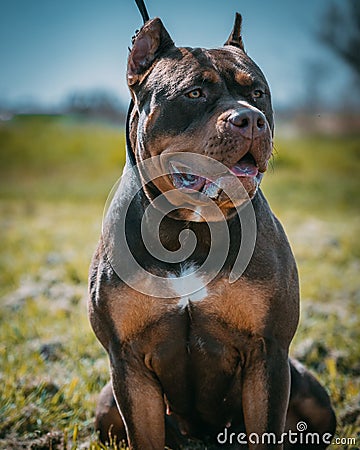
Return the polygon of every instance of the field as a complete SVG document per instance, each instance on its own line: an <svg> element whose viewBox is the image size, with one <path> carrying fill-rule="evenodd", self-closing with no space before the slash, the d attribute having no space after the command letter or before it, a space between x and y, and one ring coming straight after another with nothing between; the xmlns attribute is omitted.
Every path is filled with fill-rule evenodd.
<svg viewBox="0 0 360 450"><path fill-rule="evenodd" d="M124 159L124 137L121 129L106 124L85 122L69 117L34 117L17 117L0 125L0 384L0 449L100 448L93 430L93 416L97 394L108 379L108 362L105 354L91 331L86 314L87 272L90 260L100 233L103 209L108 193L120 174ZM300 272L302 300L301 322L290 352L317 374L330 393L338 418L337 437L344 439L342 444L332 444L331 449L355 449L360 447L360 287L359 283L360 251L359 229L360 221L359 199L360 185L360 136L334 137L309 136L304 138L278 139L272 167L263 182L263 189L273 209L284 225L296 256ZM357 444L346 444L345 438L357 437Z"/></svg>

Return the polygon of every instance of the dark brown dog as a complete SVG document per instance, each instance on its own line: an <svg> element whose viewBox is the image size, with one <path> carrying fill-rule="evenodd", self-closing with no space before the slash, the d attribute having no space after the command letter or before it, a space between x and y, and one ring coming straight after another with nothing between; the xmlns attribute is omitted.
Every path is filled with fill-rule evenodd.
<svg viewBox="0 0 360 450"><path fill-rule="evenodd" d="M223 48L209 50L176 47L159 19L149 20L135 37L128 61L128 82L134 104L130 120L127 168L159 156L164 158L151 165L151 180L140 167L123 178L109 211L107 224L90 270L90 320L96 335L109 354L112 380L102 391L97 409L96 426L103 441L111 434L127 441L131 449L141 450L186 447L187 438L199 438L219 447L259 449L306 448L326 448L335 430L335 417L327 394L314 377L298 363L288 359L288 349L298 323L298 277L294 258L282 227L271 211L258 185L272 155L273 116L269 88L262 72L245 53L240 33L241 16L237 15L233 32ZM237 259L246 230L236 211L252 208L256 219L256 243L251 258L242 275L231 282L229 278ZM143 241L144 234L161 243L167 251L176 253L181 247L180 234L189 230L196 235L197 241L192 253L182 261L168 260L153 256ZM162 195L166 197L168 203L176 206L176 211L163 215L158 230L151 220L143 220L145 210L159 210L154 201ZM220 237L221 225L204 199L212 202L222 214L229 231L229 249L219 270L215 272L216 260L226 245ZM202 287L186 296L175 282L180 279L187 283L189 272ZM223 164L228 173L207 175L203 159ZM190 175L179 155L193 155L199 164ZM205 265L212 248L216 257L207 267L206 274L214 275L207 281L194 270ZM122 217L127 246L116 235ZM154 278L170 280L160 295ZM136 262L127 257L127 248Z"/></svg>

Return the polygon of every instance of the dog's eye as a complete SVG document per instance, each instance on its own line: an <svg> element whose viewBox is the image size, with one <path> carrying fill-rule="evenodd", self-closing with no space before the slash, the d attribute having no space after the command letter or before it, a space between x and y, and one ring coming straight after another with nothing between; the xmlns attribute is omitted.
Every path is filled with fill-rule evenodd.
<svg viewBox="0 0 360 450"><path fill-rule="evenodd" d="M187 97L191 99L197 99L201 97L202 97L203 94L201 89L194 89L186 94Z"/></svg>
<svg viewBox="0 0 360 450"><path fill-rule="evenodd" d="M259 89L252 91L252 97L255 99L262 98L264 96L264 92Z"/></svg>

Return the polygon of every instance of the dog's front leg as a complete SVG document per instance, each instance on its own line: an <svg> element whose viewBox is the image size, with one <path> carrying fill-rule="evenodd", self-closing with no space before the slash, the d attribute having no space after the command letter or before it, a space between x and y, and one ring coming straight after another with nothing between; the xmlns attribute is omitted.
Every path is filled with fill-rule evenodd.
<svg viewBox="0 0 360 450"><path fill-rule="evenodd" d="M283 449L283 435L289 398L290 376L287 351L279 346L275 341L261 338L246 358L243 386L243 397L242 401L246 431L250 450L256 450Z"/></svg>
<svg viewBox="0 0 360 450"><path fill-rule="evenodd" d="M114 394L117 404L125 425L129 446L131 450L163 450L165 445L165 406L161 386L153 374L145 365L144 361L136 355L127 355L128 351L110 350L111 372Z"/></svg>

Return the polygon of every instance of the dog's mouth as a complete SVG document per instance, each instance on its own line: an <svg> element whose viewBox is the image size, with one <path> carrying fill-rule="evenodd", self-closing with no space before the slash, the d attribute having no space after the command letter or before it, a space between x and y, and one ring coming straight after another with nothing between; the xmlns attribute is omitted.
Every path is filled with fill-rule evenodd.
<svg viewBox="0 0 360 450"><path fill-rule="evenodd" d="M250 178L257 177L259 173L259 170L257 165L255 159L249 151L245 156L240 159L234 166L230 168L231 172L236 176L240 178L243 177L248 177Z"/></svg>
<svg viewBox="0 0 360 450"><path fill-rule="evenodd" d="M248 152L234 165L227 170L227 173L220 174L217 176L211 176L212 180L204 176L192 173L195 169L186 168L186 170L182 170L181 166L173 162L170 162L171 179L173 186L177 189L185 189L199 192L215 200L219 197L222 191L224 190L225 178L228 180L233 174L241 182L246 190L249 181L257 186L260 182L262 175L252 154Z"/></svg>

